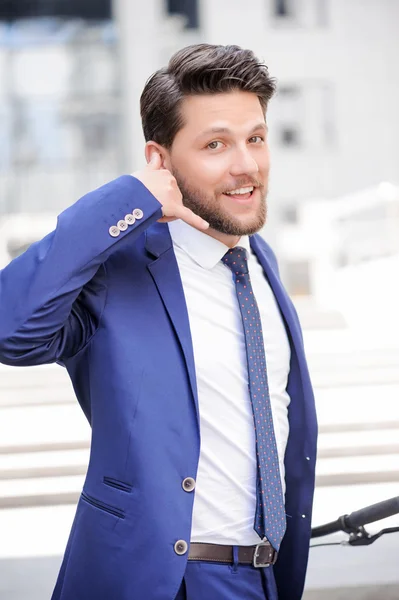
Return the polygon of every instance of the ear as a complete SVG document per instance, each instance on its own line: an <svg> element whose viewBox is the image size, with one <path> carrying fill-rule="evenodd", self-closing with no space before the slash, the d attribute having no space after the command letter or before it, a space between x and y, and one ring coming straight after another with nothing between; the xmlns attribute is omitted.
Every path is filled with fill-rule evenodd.
<svg viewBox="0 0 399 600"><path fill-rule="evenodd" d="M161 157L162 162L161 163L161 168L166 170L165 160L167 160L168 154L167 150L162 146L156 142L152 141L148 141L145 146L145 156L147 164L150 162L152 153L156 150L156 151Z"/></svg>

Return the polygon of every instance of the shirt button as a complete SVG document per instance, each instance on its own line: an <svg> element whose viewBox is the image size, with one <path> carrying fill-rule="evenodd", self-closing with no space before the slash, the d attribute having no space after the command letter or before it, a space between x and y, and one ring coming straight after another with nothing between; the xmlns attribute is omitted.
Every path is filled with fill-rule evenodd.
<svg viewBox="0 0 399 600"><path fill-rule="evenodd" d="M118 237L120 235L120 231L118 227L117 226L113 226L109 228L109 234L113 237Z"/></svg>
<svg viewBox="0 0 399 600"><path fill-rule="evenodd" d="M139 220L143 218L143 211L140 209L137 208L133 210L133 213L132 213L135 219Z"/></svg>
<svg viewBox="0 0 399 600"><path fill-rule="evenodd" d="M307 517L305 516L307 515L303 514L300 516L304 519Z"/></svg>
<svg viewBox="0 0 399 600"><path fill-rule="evenodd" d="M135 216L134 218L133 214L127 214L124 219L127 224L129 225L133 225L135 222Z"/></svg>
<svg viewBox="0 0 399 600"><path fill-rule="evenodd" d="M119 220L117 224L117 228L118 227L120 231L126 231L126 230L128 227L128 225L125 220Z"/></svg>
<svg viewBox="0 0 399 600"><path fill-rule="evenodd" d="M174 550L177 555L183 555L187 552L188 546L187 542L183 540L179 540L175 543L174 548Z"/></svg>
<svg viewBox="0 0 399 600"><path fill-rule="evenodd" d="M190 492L194 490L196 483L194 479L190 477L188 477L183 480L182 485L183 489L187 492Z"/></svg>
<svg viewBox="0 0 399 600"><path fill-rule="evenodd" d="M306 460L309 461L310 461L310 457L308 456L306 456Z"/></svg>

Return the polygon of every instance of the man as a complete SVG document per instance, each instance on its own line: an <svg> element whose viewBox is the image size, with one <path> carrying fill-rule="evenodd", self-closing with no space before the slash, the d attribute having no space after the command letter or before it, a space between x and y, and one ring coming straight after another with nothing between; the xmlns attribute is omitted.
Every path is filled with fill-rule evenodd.
<svg viewBox="0 0 399 600"><path fill-rule="evenodd" d="M16 366L58 362L67 368L81 407L93 427L90 464L52 600L237 600L300 600L303 590L309 545L316 448L316 422L314 404L298 319L280 281L274 254L257 233L265 223L269 159L265 113L275 87L266 69L248 49L201 44L181 50L147 82L140 101L148 166L131 176L126 175L83 197L59 216L57 228L2 271L0 283L0 358L4 363Z"/></svg>

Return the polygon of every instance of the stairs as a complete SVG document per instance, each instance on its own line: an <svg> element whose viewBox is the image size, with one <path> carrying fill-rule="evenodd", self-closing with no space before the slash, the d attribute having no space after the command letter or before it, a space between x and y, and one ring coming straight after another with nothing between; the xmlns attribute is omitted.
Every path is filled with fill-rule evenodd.
<svg viewBox="0 0 399 600"><path fill-rule="evenodd" d="M32 582L36 581L34 600L49 596L59 567L89 460L90 428L74 396L66 371L55 365L30 368L13 368L0 365L0 529L3 542L0 546L0 576L17 591L3 595L0 582L0 597L22 599L33 593ZM312 524L318 525L361 507L398 494L399 468L399 348L388 345L372 348L344 329L306 330L305 341L310 369L314 385L319 419L319 439L316 490ZM398 593L397 558L397 541L393 535L378 541L379 548L345 549L338 546L311 550L305 599L352 598L354 590L359 592L359 599L369 600L374 589L381 590L381 597L392 598ZM23 565L24 572L32 574L25 584L18 574ZM398 525L398 517L392 517L383 526ZM368 587L385 583L386 587ZM354 589L362 583L367 587ZM35 576L38 567L41 575Z"/></svg>
<svg viewBox="0 0 399 600"><path fill-rule="evenodd" d="M14 368L0 365L0 508L32 507L75 503L83 483L89 456L90 428L74 397L74 393L66 372L56 365L28 368ZM389 348L370 350L346 350L343 338L342 351L309 348L308 356L316 397L320 429L318 455L317 488L359 484L388 483L399 481L399 349ZM329 335L325 333L323 337L326 347Z"/></svg>

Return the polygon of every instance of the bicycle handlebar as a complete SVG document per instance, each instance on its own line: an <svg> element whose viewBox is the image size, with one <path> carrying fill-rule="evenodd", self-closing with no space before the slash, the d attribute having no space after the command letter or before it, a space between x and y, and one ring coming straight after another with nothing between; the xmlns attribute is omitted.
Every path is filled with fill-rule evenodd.
<svg viewBox="0 0 399 600"><path fill-rule="evenodd" d="M339 518L338 520L312 528L311 531L311 539L321 537L335 533L342 530L341 528L342 526Z"/></svg>
<svg viewBox="0 0 399 600"><path fill-rule="evenodd" d="M312 527L311 536L313 538L325 536L339 531L343 531L349 533L366 524L381 520L399 513L399 495L390 499L374 504L340 517L335 521L313 528Z"/></svg>
<svg viewBox="0 0 399 600"><path fill-rule="evenodd" d="M357 528L366 524L381 520L399 513L399 496L397 496L353 512L349 515L345 516L346 525L350 528Z"/></svg>

